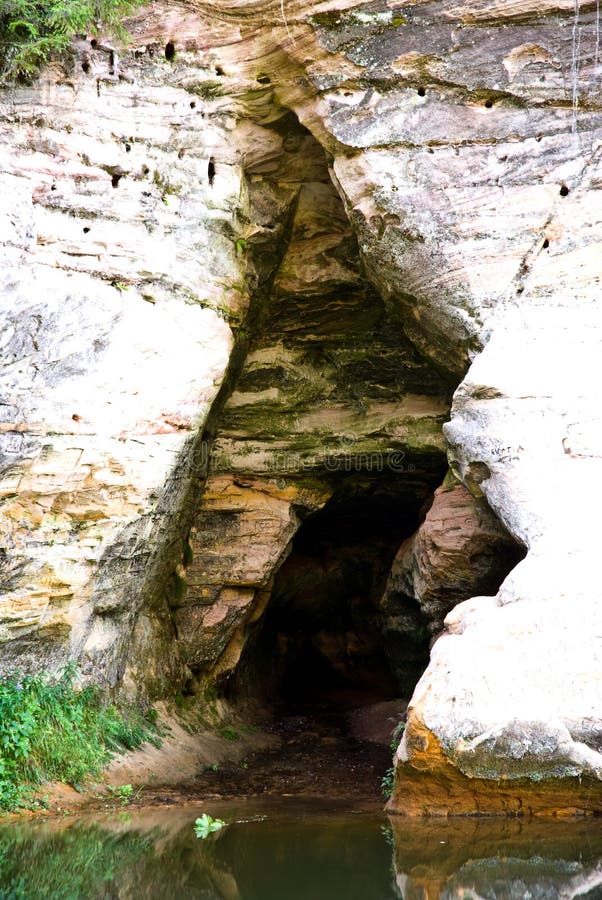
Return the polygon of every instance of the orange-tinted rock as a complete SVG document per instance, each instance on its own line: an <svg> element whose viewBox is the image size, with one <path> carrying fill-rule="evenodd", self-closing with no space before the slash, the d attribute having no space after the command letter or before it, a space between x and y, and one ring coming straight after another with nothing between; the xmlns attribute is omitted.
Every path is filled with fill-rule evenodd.
<svg viewBox="0 0 602 900"><path fill-rule="evenodd" d="M523 555L523 551L482 499L475 499L464 486L449 478L446 483L435 492L433 503L417 533L403 543L394 560L382 604L393 614L398 594L417 600L432 633L440 632L446 614L458 603L472 596L494 594L508 571Z"/></svg>
<svg viewBox="0 0 602 900"><path fill-rule="evenodd" d="M602 813L602 781L590 776L560 777L549 777L538 780L531 778L480 778L466 776L452 763L436 737L424 724L418 714L410 715L402 743L411 761L403 761L398 750L396 758L394 791L387 805L387 812L410 816L458 816L467 815L550 816L561 817Z"/></svg>

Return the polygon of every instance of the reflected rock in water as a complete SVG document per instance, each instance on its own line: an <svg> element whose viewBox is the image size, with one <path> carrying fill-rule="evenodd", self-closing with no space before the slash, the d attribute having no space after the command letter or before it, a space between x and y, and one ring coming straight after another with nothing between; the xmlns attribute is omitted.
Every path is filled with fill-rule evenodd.
<svg viewBox="0 0 602 900"><path fill-rule="evenodd" d="M175 900L400 900L431 900L481 897L485 900L567 900L575 897L602 900L602 831L599 819L564 822L487 819L421 820L393 817L387 826L377 811L321 809L318 803L299 800L279 806L243 804L209 810L232 824L201 841L194 834L194 822L200 811L195 807L153 808L98 814L64 821L50 820L0 826L0 900Z"/></svg>
<svg viewBox="0 0 602 900"><path fill-rule="evenodd" d="M602 831L599 820L545 821L464 819L419 821L393 817L391 822L397 883L402 900L450 900L454 897L489 900L567 900L578 897L590 900L602 900Z"/></svg>

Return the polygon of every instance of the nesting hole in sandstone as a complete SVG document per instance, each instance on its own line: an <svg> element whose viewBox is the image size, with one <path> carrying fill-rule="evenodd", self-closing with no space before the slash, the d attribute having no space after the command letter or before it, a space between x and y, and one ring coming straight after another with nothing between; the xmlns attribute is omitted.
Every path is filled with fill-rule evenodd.
<svg viewBox="0 0 602 900"><path fill-rule="evenodd" d="M172 41L168 41L165 46L164 53L166 60L171 61L175 58L175 46Z"/></svg>
<svg viewBox="0 0 602 900"><path fill-rule="evenodd" d="M209 160L207 169L209 185L213 187L216 171L215 162L213 156Z"/></svg>
<svg viewBox="0 0 602 900"><path fill-rule="evenodd" d="M549 247L549 243L550 245L549 239L545 238L542 245L543 249L547 249Z"/></svg>
<svg viewBox="0 0 602 900"><path fill-rule="evenodd" d="M562 184L559 191L560 196L565 197L569 194L569 189L566 185Z"/></svg>
<svg viewBox="0 0 602 900"><path fill-rule="evenodd" d="M82 64L82 69L87 75L91 70L91 66L89 62L90 61L84 61Z"/></svg>
<svg viewBox="0 0 602 900"><path fill-rule="evenodd" d="M489 109L493 107L494 105L493 101L491 99L487 99L489 100L486 100L484 106Z"/></svg>
<svg viewBox="0 0 602 900"><path fill-rule="evenodd" d="M418 88L417 91L418 96L423 97L426 95L426 89L422 86Z"/></svg>

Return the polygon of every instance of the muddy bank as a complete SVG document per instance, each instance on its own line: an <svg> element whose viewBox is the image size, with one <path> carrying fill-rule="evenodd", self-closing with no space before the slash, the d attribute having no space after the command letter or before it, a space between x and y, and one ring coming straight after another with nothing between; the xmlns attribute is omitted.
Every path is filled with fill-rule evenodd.
<svg viewBox="0 0 602 900"><path fill-rule="evenodd" d="M45 808L21 813L26 816L62 814L77 810L103 810L123 806L131 807L199 804L206 800L244 800L250 798L302 797L384 805L381 782L391 763L390 738L401 713L399 701L335 713L330 709L302 711L265 722L260 727L237 720L219 730L188 733L189 723L172 715L164 717L164 736L160 748L147 744L140 749L116 758L104 772L102 781L78 788L62 784L45 786L37 795ZM117 792L125 785L131 785L132 793L123 799Z"/></svg>

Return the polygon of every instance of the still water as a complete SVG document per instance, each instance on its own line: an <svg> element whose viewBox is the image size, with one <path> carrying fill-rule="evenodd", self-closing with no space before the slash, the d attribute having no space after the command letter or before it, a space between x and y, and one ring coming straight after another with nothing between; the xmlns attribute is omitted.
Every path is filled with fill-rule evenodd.
<svg viewBox="0 0 602 900"><path fill-rule="evenodd" d="M293 799L269 804L223 804L115 811L100 815L4 825L0 829L0 898L171 898L206 898L212 900L425 900L448 898L602 898L602 821L544 822L494 820L416 821L386 817L377 810L337 806ZM193 823L202 811L222 818L231 824L203 841L195 836Z"/></svg>

